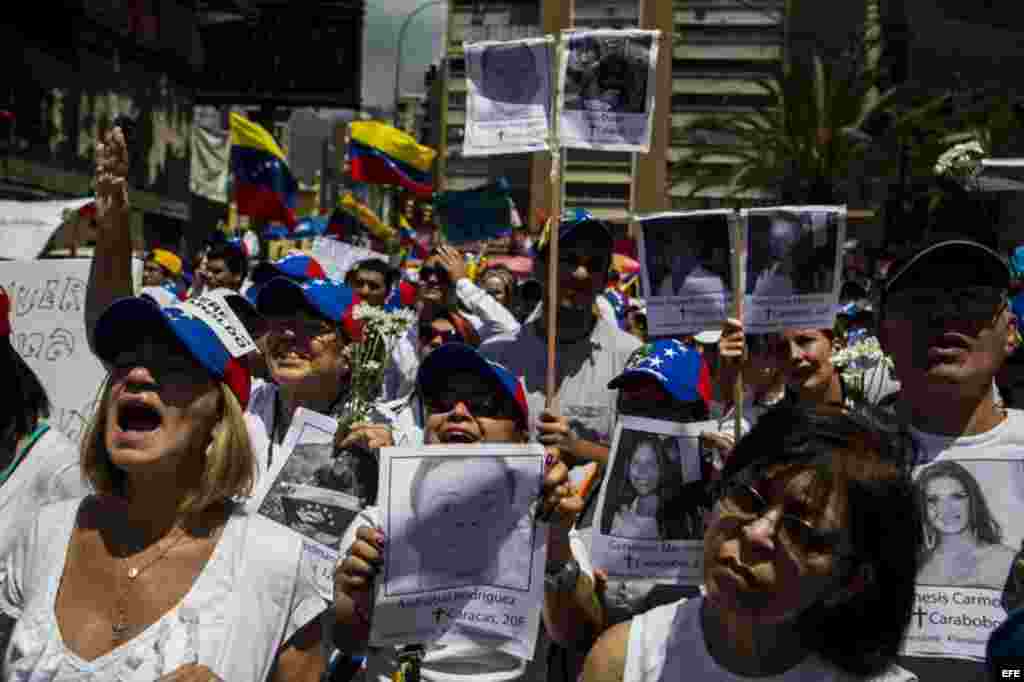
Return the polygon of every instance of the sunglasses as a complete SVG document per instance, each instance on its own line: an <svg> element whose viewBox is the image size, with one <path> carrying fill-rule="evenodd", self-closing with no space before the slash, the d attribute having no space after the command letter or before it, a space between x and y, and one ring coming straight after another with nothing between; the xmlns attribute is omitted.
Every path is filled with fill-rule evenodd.
<svg viewBox="0 0 1024 682"><path fill-rule="evenodd" d="M790 513L781 513L779 520L779 534L784 542L803 551L826 552L838 548L842 535L840 530L821 530L806 520ZM744 526L762 519L770 507L766 499L755 488L748 484L735 482L726 485L718 500L720 507L730 515L739 519Z"/></svg>
<svg viewBox="0 0 1024 682"><path fill-rule="evenodd" d="M440 282L444 283L449 281L448 272L443 267L437 266L428 266L420 268L419 277L422 282L427 282L435 278Z"/></svg>
<svg viewBox="0 0 1024 682"><path fill-rule="evenodd" d="M433 414L446 414L454 411L459 403L463 404L472 416L477 417L494 418L511 414L504 399L500 396L488 392L488 394L466 395L443 394L427 397L425 403L429 411Z"/></svg>
<svg viewBox="0 0 1024 682"><path fill-rule="evenodd" d="M421 343L426 344L431 342L436 339L440 339L441 344L452 342L464 342L463 337L454 329L442 331L435 330L432 326L428 325L420 325L418 335Z"/></svg>
<svg viewBox="0 0 1024 682"><path fill-rule="evenodd" d="M925 288L906 289L891 294L886 302L885 309L886 317L902 317L908 319L950 318L980 322L986 322L994 318L1006 306L1006 298L1003 289L982 286L957 289Z"/></svg>

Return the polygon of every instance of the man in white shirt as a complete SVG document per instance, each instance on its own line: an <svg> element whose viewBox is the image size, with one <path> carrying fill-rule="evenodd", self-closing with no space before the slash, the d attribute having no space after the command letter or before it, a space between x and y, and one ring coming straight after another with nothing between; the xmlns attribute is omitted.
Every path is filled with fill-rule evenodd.
<svg viewBox="0 0 1024 682"><path fill-rule="evenodd" d="M1024 535L1024 497L1022 469L1024 462L1024 412L999 408L993 396L993 378L1017 343L1016 320L1008 306L1009 269L997 252L969 240L946 240L927 247L891 269L881 297L879 338L884 350L892 357L901 389L894 408L908 425L916 446L913 474L918 481L934 481L934 475L920 476L934 465L969 474L943 477L939 484L923 490L925 551L918 576L918 601L905 646L908 653L899 663L925 680L968 682L985 680L984 644L991 631L1020 600L1018 560L1004 559L1005 589L991 589L970 578L972 567L998 548L1003 557L1012 557ZM924 571L939 563L958 568L954 572ZM940 586L923 577L938 573L948 576ZM970 618L971 627L962 627L963 618Z"/></svg>
<svg viewBox="0 0 1024 682"><path fill-rule="evenodd" d="M531 432L547 445L558 446L562 457L569 464L606 460L615 417L617 392L607 388L608 383L623 371L632 352L641 345L640 340L597 315L595 301L605 287L614 242L609 228L585 211L580 210L563 217L559 229L559 262L556 381L559 413L545 410L547 358L546 300L517 332L502 334L484 341L480 351L490 359L509 367L511 371L524 377L531 413L541 414L541 419L531 425ZM543 245L535 262L535 277L547 283L547 247Z"/></svg>

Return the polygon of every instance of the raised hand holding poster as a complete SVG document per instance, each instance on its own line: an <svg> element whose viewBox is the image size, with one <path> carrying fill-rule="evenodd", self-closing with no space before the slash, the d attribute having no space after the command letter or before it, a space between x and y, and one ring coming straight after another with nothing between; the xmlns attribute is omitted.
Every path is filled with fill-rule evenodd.
<svg viewBox="0 0 1024 682"><path fill-rule="evenodd" d="M413 644L444 645L471 642L525 659L532 659L540 625L547 528L535 515L543 472L544 448L538 444L516 445L489 444L480 446L425 446L417 449L385 448L381 451L380 505L385 535L389 538L382 576L376 581L376 600L370 641L373 646Z"/></svg>

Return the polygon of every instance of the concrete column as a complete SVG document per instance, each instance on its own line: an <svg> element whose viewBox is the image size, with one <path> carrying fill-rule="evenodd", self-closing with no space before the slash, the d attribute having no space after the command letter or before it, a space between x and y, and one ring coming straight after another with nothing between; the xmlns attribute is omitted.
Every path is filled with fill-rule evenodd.
<svg viewBox="0 0 1024 682"><path fill-rule="evenodd" d="M549 155L541 153L532 153L530 164L530 198L529 215L523 217L531 231L539 231L542 226L535 223L538 210L548 213L561 187L552 187L550 182L551 160ZM544 33L558 37L561 30L572 26L573 0L541 0L541 26Z"/></svg>

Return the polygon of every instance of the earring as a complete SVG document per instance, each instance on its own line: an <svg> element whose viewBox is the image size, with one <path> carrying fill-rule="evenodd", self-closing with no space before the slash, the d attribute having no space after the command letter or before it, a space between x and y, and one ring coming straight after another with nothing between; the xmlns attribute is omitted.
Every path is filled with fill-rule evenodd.
<svg viewBox="0 0 1024 682"><path fill-rule="evenodd" d="M927 526L925 526L924 539L924 544L926 549L930 552L936 547L937 540L933 531Z"/></svg>

